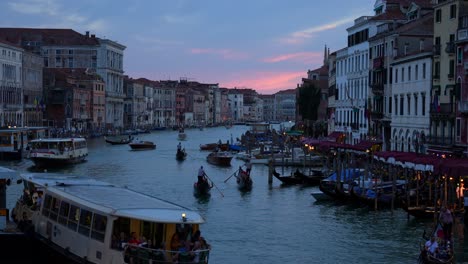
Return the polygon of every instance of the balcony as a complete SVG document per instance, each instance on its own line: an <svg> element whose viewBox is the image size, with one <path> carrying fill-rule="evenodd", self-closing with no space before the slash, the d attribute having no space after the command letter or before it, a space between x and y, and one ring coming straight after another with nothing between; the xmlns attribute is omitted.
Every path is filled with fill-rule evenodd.
<svg viewBox="0 0 468 264"><path fill-rule="evenodd" d="M459 112L464 114L468 114L468 101L460 101L458 104L458 110Z"/></svg>
<svg viewBox="0 0 468 264"><path fill-rule="evenodd" d="M448 137L438 137L430 136L428 137L427 138L427 142L428 144L437 145L449 145L453 144L454 140L452 138Z"/></svg>
<svg viewBox="0 0 468 264"><path fill-rule="evenodd" d="M462 29L458 30L457 35L457 40L460 41L467 41L468 39L468 29L464 28L466 29Z"/></svg>
<svg viewBox="0 0 468 264"><path fill-rule="evenodd" d="M371 118L374 120L379 120L383 118L383 112L379 111L371 111Z"/></svg>
<svg viewBox="0 0 468 264"><path fill-rule="evenodd" d="M382 69L384 66L384 57L382 56L380 57L378 57L373 60L373 69Z"/></svg>
<svg viewBox="0 0 468 264"><path fill-rule="evenodd" d="M434 104L432 104L431 110L431 114L433 113L446 114L450 114L454 113L453 105L455 104L449 103L441 103L438 108L434 107Z"/></svg>
<svg viewBox="0 0 468 264"><path fill-rule="evenodd" d="M451 55L455 54L456 47L454 42L447 42L446 45L445 52L448 54L453 54Z"/></svg>
<svg viewBox="0 0 468 264"><path fill-rule="evenodd" d="M383 83L373 83L372 85L371 83L371 88L373 93L376 94L383 94L384 88L384 87Z"/></svg>

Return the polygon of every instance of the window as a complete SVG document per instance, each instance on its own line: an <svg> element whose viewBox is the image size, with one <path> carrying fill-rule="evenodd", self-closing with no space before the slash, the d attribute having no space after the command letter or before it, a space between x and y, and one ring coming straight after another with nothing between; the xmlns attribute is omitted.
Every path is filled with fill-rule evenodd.
<svg viewBox="0 0 468 264"><path fill-rule="evenodd" d="M60 208L58 220L59 223L65 225L66 227L67 223L68 215L70 210L70 206L69 203L63 201Z"/></svg>
<svg viewBox="0 0 468 264"><path fill-rule="evenodd" d="M439 79L440 77L440 62L438 61L437 60L434 64L434 77L435 79Z"/></svg>
<svg viewBox="0 0 468 264"><path fill-rule="evenodd" d="M418 65L415 65L415 80L418 80L419 76L419 71L418 73L419 68L418 70Z"/></svg>
<svg viewBox="0 0 468 264"><path fill-rule="evenodd" d="M98 214L94 214L93 224L92 229L91 237L99 241L105 242L104 241L104 239L107 222L107 217Z"/></svg>
<svg viewBox="0 0 468 264"><path fill-rule="evenodd" d="M57 218L60 206L60 200L54 197L52 197L52 200L50 213L49 218L52 220L57 221Z"/></svg>
<svg viewBox="0 0 468 264"><path fill-rule="evenodd" d="M401 71L401 82L404 82L404 78L405 70L402 66Z"/></svg>
<svg viewBox="0 0 468 264"><path fill-rule="evenodd" d="M410 108L411 110L411 97L409 94L407 97L407 115L411 115Z"/></svg>
<svg viewBox="0 0 468 264"><path fill-rule="evenodd" d="M397 117L398 113L398 98L396 95L394 99L395 105L395 114Z"/></svg>
<svg viewBox="0 0 468 264"><path fill-rule="evenodd" d="M456 4L454 4L450 6L450 19L455 19L456 17L456 12L457 8Z"/></svg>
<svg viewBox="0 0 468 264"><path fill-rule="evenodd" d="M392 98L390 97L388 98L389 108L389 114L393 113L392 112Z"/></svg>
<svg viewBox="0 0 468 264"><path fill-rule="evenodd" d="M80 219L79 224L78 232L86 236L89 236L92 218L92 212L89 211L84 209L81 209Z"/></svg>
<svg viewBox="0 0 468 264"><path fill-rule="evenodd" d="M77 230L78 223L80 218L80 208L74 205L72 205L71 204L70 211L68 218L68 228L75 231Z"/></svg>
<svg viewBox="0 0 468 264"><path fill-rule="evenodd" d="M455 66L455 62L454 60L450 60L449 63L449 76L447 77L452 78L454 77Z"/></svg>
<svg viewBox="0 0 468 264"><path fill-rule="evenodd" d="M400 96L400 115L403 116L404 114L404 96Z"/></svg>
<svg viewBox="0 0 468 264"><path fill-rule="evenodd" d="M463 51L462 47L457 47L457 65L462 65L463 61Z"/></svg>
<svg viewBox="0 0 468 264"><path fill-rule="evenodd" d="M426 79L426 63L423 63L422 72L422 78L425 79Z"/></svg>
<svg viewBox="0 0 468 264"><path fill-rule="evenodd" d="M414 103L414 111L416 117L418 114L418 98L416 93L414 96L415 105Z"/></svg>
<svg viewBox="0 0 468 264"><path fill-rule="evenodd" d="M395 82L393 83L398 83L398 70L396 67L395 72Z"/></svg>
<svg viewBox="0 0 468 264"><path fill-rule="evenodd" d="M435 22L437 23L441 23L441 9L437 9L435 12Z"/></svg>
<svg viewBox="0 0 468 264"><path fill-rule="evenodd" d="M425 94L422 94L421 100L422 99L421 103L422 107L422 115L425 116L426 109L425 105L426 107L425 100L426 102Z"/></svg>
<svg viewBox="0 0 468 264"><path fill-rule="evenodd" d="M408 69L408 81L411 81L411 66L409 66Z"/></svg>
<svg viewBox="0 0 468 264"><path fill-rule="evenodd" d="M52 197L50 195L46 194L44 199L44 203L42 211L42 215L43 215L47 217L49 216L51 204L52 204Z"/></svg>

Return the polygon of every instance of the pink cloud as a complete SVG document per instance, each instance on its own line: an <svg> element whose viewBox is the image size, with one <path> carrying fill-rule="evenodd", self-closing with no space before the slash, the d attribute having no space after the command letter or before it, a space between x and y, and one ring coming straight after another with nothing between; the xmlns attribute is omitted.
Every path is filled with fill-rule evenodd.
<svg viewBox="0 0 468 264"><path fill-rule="evenodd" d="M204 54L215 55L223 57L224 59L231 60L243 60L248 58L249 57L247 53L242 52L234 51L230 49L211 49L209 48L205 49L197 48L193 48L189 50L191 54Z"/></svg>
<svg viewBox="0 0 468 264"><path fill-rule="evenodd" d="M245 73L244 78L240 78L235 80L223 81L220 82L220 86L223 87L232 88L236 87L241 88L248 88L253 89L260 93L265 94L271 94L281 90L292 89L296 88L297 84L301 82L302 78L307 76L307 74L304 70L299 72L253 72Z"/></svg>
<svg viewBox="0 0 468 264"><path fill-rule="evenodd" d="M272 57L263 59L262 61L268 63L275 63L285 61L293 61L300 62L308 64L311 64L315 62L322 57L324 55L318 52L299 52L297 53L286 54L275 56L277 57Z"/></svg>

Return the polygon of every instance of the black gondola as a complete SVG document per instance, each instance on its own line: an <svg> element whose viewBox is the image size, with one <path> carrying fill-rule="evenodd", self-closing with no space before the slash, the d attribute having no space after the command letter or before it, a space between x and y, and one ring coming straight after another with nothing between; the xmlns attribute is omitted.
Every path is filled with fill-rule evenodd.
<svg viewBox="0 0 468 264"><path fill-rule="evenodd" d="M240 170L239 169L238 174L236 177L237 179L238 189L244 191L248 191L252 189L253 183L253 182L251 178L248 174L248 173L242 170Z"/></svg>
<svg viewBox="0 0 468 264"><path fill-rule="evenodd" d="M199 180L199 181L194 183L193 188L194 186L194 195L197 196L205 196L210 195L210 191L213 186L212 184L210 185L207 180Z"/></svg>
<svg viewBox="0 0 468 264"><path fill-rule="evenodd" d="M178 149L176 154L176 158L177 160L182 161L186 159L187 155L186 151L183 148L182 150Z"/></svg>
<svg viewBox="0 0 468 264"><path fill-rule="evenodd" d="M117 145L126 144L130 143L133 139L133 137L129 136L111 136L109 137L104 137L106 142L111 144L112 145Z"/></svg>

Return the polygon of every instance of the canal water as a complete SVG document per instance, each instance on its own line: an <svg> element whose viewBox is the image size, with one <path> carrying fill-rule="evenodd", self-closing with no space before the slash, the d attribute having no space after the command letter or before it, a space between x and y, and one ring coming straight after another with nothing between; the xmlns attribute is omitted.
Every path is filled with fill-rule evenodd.
<svg viewBox="0 0 468 264"><path fill-rule="evenodd" d="M211 245L210 264L259 263L416 263L423 232L432 223L409 217L400 208L393 213L389 211L371 211L365 207L327 202L316 202L310 194L318 188L296 186L282 187L278 180L274 178L272 184L268 185L268 167L264 165L254 165L252 169L253 189L245 193L238 191L234 177L225 183L223 182L243 164L242 160L232 159L232 167L222 168L206 163L208 153L199 150L200 144L237 139L248 130L249 126L235 126L229 129L222 127L186 130L187 139L181 143L188 153L188 158L183 162L176 161L177 130L154 131L150 134L137 135L138 139L155 141L157 150L141 151L131 151L128 145L112 145L105 143L103 138L89 139L89 156L87 162L67 168L52 171L70 174L91 176L97 179L121 185L174 202L189 208L199 211L207 222L201 226L202 234ZM196 181L198 168L203 165L208 176L216 184L209 199L199 200L194 197L192 185ZM18 162L2 162L1 165L24 172L31 171L33 164L28 159ZM21 190L19 185L10 185L7 191L9 207L12 207ZM455 225L454 231L462 227Z"/></svg>

